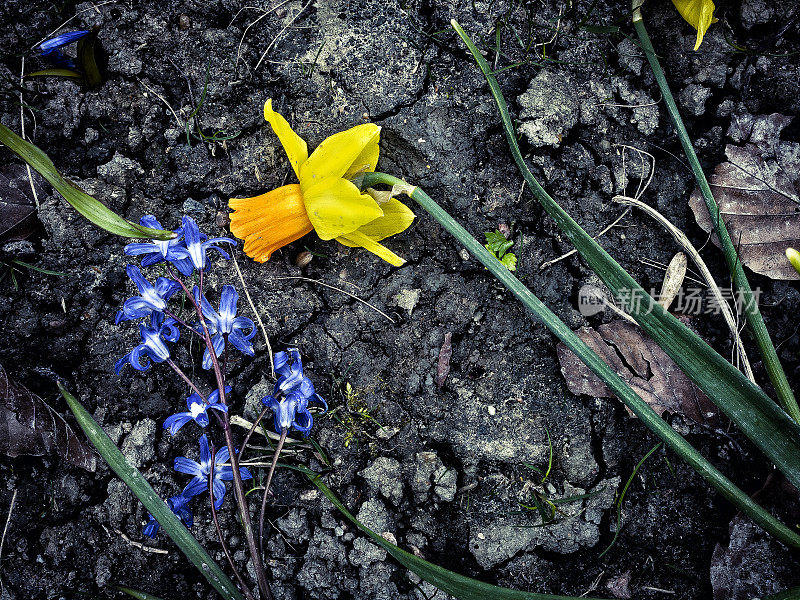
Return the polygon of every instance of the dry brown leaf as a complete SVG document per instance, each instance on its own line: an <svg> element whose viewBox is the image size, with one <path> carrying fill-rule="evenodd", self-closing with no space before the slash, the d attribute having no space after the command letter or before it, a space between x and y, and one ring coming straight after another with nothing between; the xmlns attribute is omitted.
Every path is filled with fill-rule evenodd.
<svg viewBox="0 0 800 600"><path fill-rule="evenodd" d="M34 203L31 197L32 193L26 170L24 166L17 164L6 164L0 171L0 243L17 240L24 240L34 233L39 224ZM35 175L38 184L39 176Z"/></svg>
<svg viewBox="0 0 800 600"><path fill-rule="evenodd" d="M65 420L39 397L23 386L9 379L5 370L0 364L0 452L11 457L22 455L39 456L46 454L56 454L75 465L93 472L96 468L96 455L78 437L75 432Z"/></svg>
<svg viewBox="0 0 800 600"><path fill-rule="evenodd" d="M444 337L444 340L440 350L437 366L437 372L436 379L437 387L441 388L443 385L450 371L450 360L452 356L452 332L447 332Z"/></svg>
<svg viewBox="0 0 800 600"><path fill-rule="evenodd" d="M660 416L665 412L684 415L697 423L716 425L718 412L716 407L694 384L662 349L636 326L622 320L600 325L597 329L582 328L575 333L639 394ZM557 354L569 392L597 397L614 397L614 395L594 373L563 344L557 344Z"/></svg>
<svg viewBox="0 0 800 600"><path fill-rule="evenodd" d="M748 115L738 118L733 124L729 133L735 140L746 142L741 146L730 144L726 146L727 161L717 166L709 182L734 245L738 249L742 263L757 273L776 279L795 280L800 278L786 259L784 252L787 247L798 247L800 241L800 144L780 140L780 131L789 124L792 118L777 114L753 117ZM699 225L709 234L714 228L699 189L694 189L689 204ZM712 241L719 246L715 235Z"/></svg>

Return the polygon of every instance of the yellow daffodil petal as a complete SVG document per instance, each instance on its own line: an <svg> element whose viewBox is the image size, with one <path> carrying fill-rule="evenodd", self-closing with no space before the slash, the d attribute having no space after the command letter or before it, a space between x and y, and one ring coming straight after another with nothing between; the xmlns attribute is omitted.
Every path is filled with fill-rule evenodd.
<svg viewBox="0 0 800 600"><path fill-rule="evenodd" d="M718 21L713 16L715 6L713 0L671 0L683 18L697 30L696 44L693 50L698 50L702 42L703 37L711 24Z"/></svg>
<svg viewBox="0 0 800 600"><path fill-rule="evenodd" d="M304 193L312 187L330 178L338 179L343 177L353 167L357 168L370 165L373 153L377 163L377 147L380 129L376 124L366 123L335 134L327 138L319 145L308 159L301 165L298 177ZM360 159L363 165L356 164Z"/></svg>
<svg viewBox="0 0 800 600"><path fill-rule="evenodd" d="M414 213L405 205L397 199L393 198L379 205L384 214L380 217L360 227L357 231L367 236L375 241L379 241L402 232L410 226L415 217Z"/></svg>
<svg viewBox="0 0 800 600"><path fill-rule="evenodd" d="M264 117L270 124L274 132L279 139L298 178L300 177L300 168L306 161L308 157L307 143L298 135L294 132L289 124L284 117L272 110L272 100L268 99L264 106Z"/></svg>
<svg viewBox="0 0 800 600"><path fill-rule="evenodd" d="M380 128L378 128L378 134L373 137L367 144L358 156L354 160L343 177L346 179L352 179L360 173L369 172L374 172L379 158L379 134Z"/></svg>
<svg viewBox="0 0 800 600"><path fill-rule="evenodd" d="M337 237L337 241L349 247L362 247L376 255L382 259L397 267L402 266L406 261L385 247L368 236L359 231L355 231L346 235Z"/></svg>
<svg viewBox="0 0 800 600"><path fill-rule="evenodd" d="M793 248L787 248L785 252L787 258L800 276L800 252Z"/></svg>
<svg viewBox="0 0 800 600"><path fill-rule="evenodd" d="M303 192L305 207L309 219L320 238L324 240L329 240L354 231L360 227L382 216L383 212L376 201L367 194L362 194L358 188L350 181L339 178L323 180L321 183Z"/></svg>
<svg viewBox="0 0 800 600"><path fill-rule="evenodd" d="M295 184L280 187L265 194L250 198L233 198L229 200L229 207L235 210L230 216L230 230L237 237L245 241L243 252L258 262L266 262L275 250L298 239L311 231L313 227L307 215L299 185Z"/></svg>

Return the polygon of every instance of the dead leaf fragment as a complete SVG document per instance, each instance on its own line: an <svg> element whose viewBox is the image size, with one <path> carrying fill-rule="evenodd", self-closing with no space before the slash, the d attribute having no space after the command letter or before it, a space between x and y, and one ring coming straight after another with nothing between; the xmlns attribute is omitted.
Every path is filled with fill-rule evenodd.
<svg viewBox="0 0 800 600"><path fill-rule="evenodd" d="M22 455L37 456L48 454L56 454L75 465L92 472L96 470L96 455L80 440L71 426L39 397L20 384L9 379L5 370L0 364L0 452L11 457Z"/></svg>
<svg viewBox="0 0 800 600"><path fill-rule="evenodd" d="M26 239L34 233L39 224L34 203L31 197L31 191L30 184L25 167L15 163L5 165L0 171L0 243Z"/></svg>
<svg viewBox="0 0 800 600"><path fill-rule="evenodd" d="M716 425L718 411L716 407L694 384L656 343L647 337L638 327L624 321L613 321L596 328L582 328L575 333L619 375L660 415L666 412L681 414L698 423ZM579 359L564 344L558 344L557 354L569 391L575 394L583 394L596 397L615 397L606 385Z"/></svg>
<svg viewBox="0 0 800 600"><path fill-rule="evenodd" d="M800 276L785 259L784 253L787 247L800 246L800 143L780 140L780 132L792 119L777 113L753 117L745 116L735 121L729 133L735 139L747 142L741 146L730 144L726 146L727 161L717 166L709 182L734 245L738 249L742 263L757 273L779 280L799 280ZM689 204L700 227L709 234L714 228L699 188L692 193ZM719 246L715 235L712 242Z"/></svg>
<svg viewBox="0 0 800 600"><path fill-rule="evenodd" d="M452 356L452 332L447 332L444 337L444 340L440 350L437 367L436 383L437 387L441 388L445 381L450 370L450 360Z"/></svg>

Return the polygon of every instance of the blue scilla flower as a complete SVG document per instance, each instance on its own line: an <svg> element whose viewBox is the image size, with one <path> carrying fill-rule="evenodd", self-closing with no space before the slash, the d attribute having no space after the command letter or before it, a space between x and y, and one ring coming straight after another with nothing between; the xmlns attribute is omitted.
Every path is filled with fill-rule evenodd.
<svg viewBox="0 0 800 600"><path fill-rule="evenodd" d="M185 276L191 275L194 269L192 262L186 255L186 249L183 239L183 227L174 230L176 237L169 240L152 240L148 242L127 244L124 249L125 254L131 256L142 256L141 266L146 267L166 261L170 262ZM144 215L140 220L140 225L155 229L164 229L156 218L151 215Z"/></svg>
<svg viewBox="0 0 800 600"><path fill-rule="evenodd" d="M163 427L169 430L172 435L175 435L183 425L193 420L199 425L204 428L209 424L208 410L213 409L222 412L227 412L227 407L219 401L219 389L212 392L206 401L197 393L192 393L187 399L187 405L188 411L175 414L168 417L165 421ZM232 388L226 385L225 390L226 395L230 392Z"/></svg>
<svg viewBox="0 0 800 600"><path fill-rule="evenodd" d="M255 325L252 320L246 317L236 317L239 294L232 285L225 285L222 289L219 314L216 312L206 298L201 295L197 286L193 290L195 301L200 302L206 325L212 338L212 343L216 356L219 357L224 348L226 337L233 346L248 356L254 356L253 344L249 341L256 335ZM209 351L207 347L204 353L202 365L204 369L211 369L213 362ZM198 332L203 333L202 325L198 323L195 327Z"/></svg>
<svg viewBox="0 0 800 600"><path fill-rule="evenodd" d="M82 38L91 33L87 30L81 30L62 34L41 43L38 48L42 57L52 64L57 67L75 69L76 65L72 59L66 56L61 52L61 48Z"/></svg>
<svg viewBox="0 0 800 600"><path fill-rule="evenodd" d="M188 498L196 496L208 490L209 478L212 466L212 459L207 435L203 434L199 440L200 450L200 463L184 457L176 457L174 465L174 469L179 472L194 476L184 489L182 495ZM222 504L226 490L224 482L233 480L233 471L231 465L224 465L230 458L228 447L222 447L215 454L213 464L213 483L214 507L218 510ZM242 479L251 479L253 475L244 467L240 467L240 474Z"/></svg>
<svg viewBox="0 0 800 600"><path fill-rule="evenodd" d="M176 342L179 338L180 333L175 320L170 317L165 317L163 313L152 312L149 325L144 322L140 323L140 331L142 343L116 362L115 370L118 375L124 366L129 363L137 370L144 371L150 367L150 361L160 363L169 359L170 353L165 341Z"/></svg>
<svg viewBox="0 0 800 600"><path fill-rule="evenodd" d="M163 277L159 277L154 285L150 284L144 277L139 268L134 265L128 265L126 271L136 285L141 295L131 297L124 302L122 310L117 313L115 323L118 324L122 321L136 319L150 315L151 313L163 311L166 307L168 299L177 291L182 288L176 281Z"/></svg>
<svg viewBox="0 0 800 600"><path fill-rule="evenodd" d="M209 239L205 234L201 233L195 221L190 216L183 216L182 221L182 225L185 249L175 249L180 256L189 258L196 269L201 270L205 269L206 263L206 253L210 250L215 250L221 254L225 259L230 259L229 255L216 244L221 243L226 243L236 247L237 243L233 239L225 237L221 237Z"/></svg>
<svg viewBox="0 0 800 600"><path fill-rule="evenodd" d="M322 412L326 412L328 407L325 400L316 392L312 382L303 373L302 363L299 352L296 348L291 348L286 352L277 352L274 357L274 367L278 376L273 395L263 397L261 402L273 410L275 430L280 432L294 428L303 435L308 435L313 425L313 417L309 409L309 403L314 402L322 406Z"/></svg>
<svg viewBox="0 0 800 600"><path fill-rule="evenodd" d="M169 507L176 516L190 529L193 525L193 514L191 510L187 505L190 499L182 495L169 498L166 502ZM144 526L143 534L148 537L155 538L160 528L159 522L148 512L149 522Z"/></svg>

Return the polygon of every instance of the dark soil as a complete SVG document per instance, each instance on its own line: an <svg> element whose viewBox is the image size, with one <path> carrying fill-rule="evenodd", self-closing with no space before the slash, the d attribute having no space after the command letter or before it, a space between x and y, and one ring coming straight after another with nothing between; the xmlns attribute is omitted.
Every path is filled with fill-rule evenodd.
<svg viewBox="0 0 800 600"><path fill-rule="evenodd" d="M706 239L686 204L694 183L648 67L635 43L626 2L495 2L326 0L279 3L268 15L239 0L60 3L9 0L0 7L1 122L20 132L19 74L23 54L27 72L43 65L27 50L71 17L67 30L98 25L107 63L105 83L94 92L52 77L26 81L25 130L65 174L131 221L150 213L172 228L188 213L207 231L220 232L229 197L254 195L281 185L291 170L261 111L269 97L313 148L328 135L369 119L383 126L380 169L421 186L479 238L503 223L513 232L520 278L572 328L612 320L612 313L585 318L575 309L579 287L598 280L575 255L541 271L540 266L571 248L526 190L511 158L486 84L448 23L455 16L500 68L525 61L498 76L535 173L551 194L591 233L598 232L622 213L610 198L624 189L620 143L655 155L656 173L645 197L702 247ZM609 584L628 575L633 598L710 599L714 547L727 545L734 510L677 458L660 450L645 463L624 498L622 532L607 554L617 524L614 500L639 460L659 441L616 401L572 396L567 390L556 358L556 341L429 217L420 211L413 228L387 243L409 263L398 270L367 253L307 236L260 265L238 255L249 289L276 348L300 347L309 374L334 411L318 419L312 434L331 460L327 483L362 520L435 563L482 580L529 591L610 597ZM113 326L114 314L133 290L125 275L124 241L89 225L48 187L40 205L41 232L5 252L66 277L24 271L16 289L8 276L0 284L0 360L10 375L67 414L53 381L63 380L164 497L178 493L186 479L172 470L173 457L196 453L196 432L187 427L173 439L160 427L165 417L183 408L185 387L164 369L115 376L112 365L136 343L136 326ZM153 543L141 535L147 512L104 464L91 474L47 456L0 458L0 524L17 493L0 558L3 599L116 598L112 584L122 584L166 598L214 598L215 594L163 532ZM694 33L667 2L647 2L647 22L706 171L720 163L733 115L800 112L798 13L788 17L759 0L722 2L700 52L692 52ZM276 476L266 548L276 598L423 598L434 591L369 544L297 472L281 469ZM641 259L667 263L677 249L669 236L642 214L632 213L601 239L604 247L647 288L659 288L664 274ZM772 468L736 430L710 430L672 416L673 425L743 489L753 494ZM754 276L768 325L794 387L800 387L799 286ZM255 359L233 359L234 410L251 419L268 382L268 355L260 339ZM555 498L597 491L591 498L566 505L557 523L536 529L537 512L522 509L540 478L526 464L546 468L550 432L554 465L544 491ZM755 567L758 594L800 584L798 557L774 543ZM197 119L205 133L239 134L226 142L188 142L183 122L199 101L209 64L208 90ZM721 317L700 315L691 324L726 357L731 346ZM224 564L207 507L198 502L193 534ZM221 522L236 560L245 566L247 550L229 502ZM446 334L452 333L451 371L441 389L435 383L437 359ZM558 89L578 99L557 120L542 124L530 115L542 107L562 109ZM296 278L300 275L350 290L393 317L394 323L349 296ZM722 286L728 281L718 250L709 243L702 252ZM219 262L210 284L238 283L231 264ZM629 194L641 174L628 153ZM316 254L303 271L294 262L305 248ZM307 451L294 458L318 470L324 466ZM786 139L800 140L800 120L783 132ZM178 357L188 365L199 356L196 348Z"/></svg>

